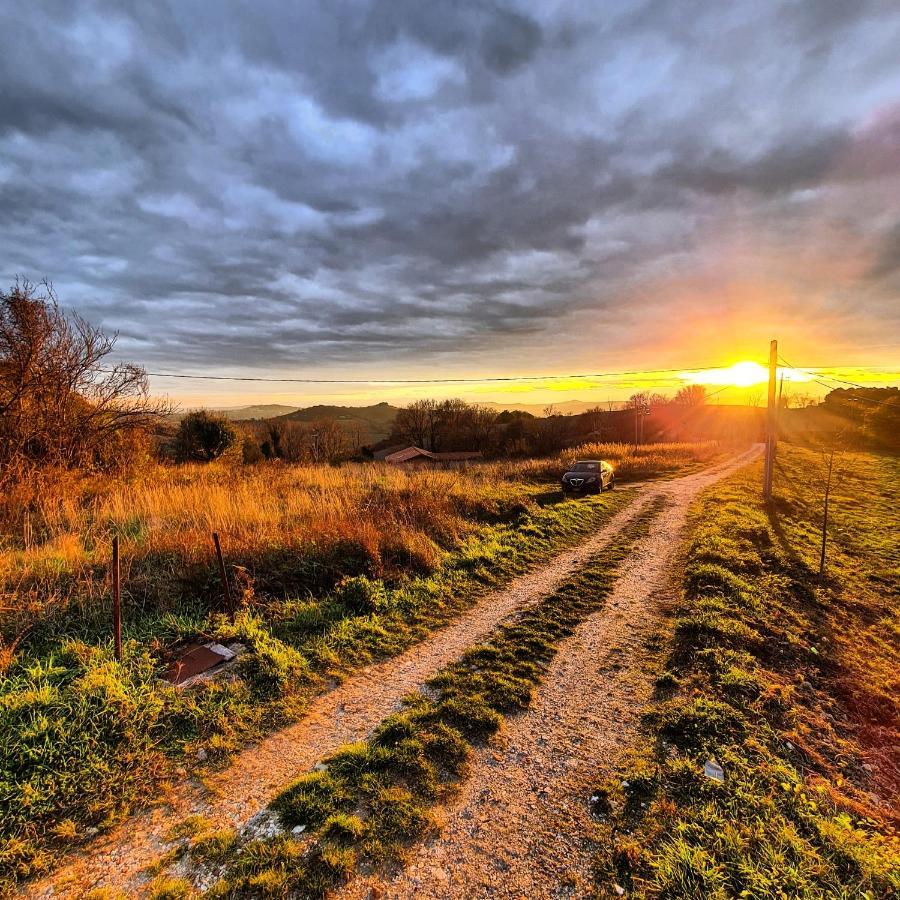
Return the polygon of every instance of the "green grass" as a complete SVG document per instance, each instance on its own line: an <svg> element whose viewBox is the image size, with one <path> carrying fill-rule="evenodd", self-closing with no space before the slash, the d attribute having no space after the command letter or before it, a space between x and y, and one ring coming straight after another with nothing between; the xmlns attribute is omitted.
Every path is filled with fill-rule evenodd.
<svg viewBox="0 0 900 900"><path fill-rule="evenodd" d="M290 896L322 897L360 866L400 860L406 848L435 829L432 806L452 793L466 776L472 749L485 743L502 725L504 717L527 708L561 641L591 614L601 609L614 583L618 568L666 501L659 500L639 514L613 546L589 559L582 568L545 599L499 627L482 643L468 649L459 661L438 672L428 683L426 692L407 697L402 711L384 720L368 741L346 746L279 794L271 806L288 832L271 840L248 842L232 857L227 876L209 892L216 897ZM303 840L294 840L289 830L304 825Z"/></svg>
<svg viewBox="0 0 900 900"><path fill-rule="evenodd" d="M340 581L334 590L322 597L249 596L234 622L190 604L170 613L147 612L137 632L143 640L127 640L123 662L114 661L109 643L99 638L90 619L73 615L71 629L61 619L50 622L0 677L0 876L8 885L51 868L60 847L83 841L122 818L153 793L161 778L180 778L174 768L196 765L196 751L202 747L214 765L247 741L298 716L312 697L357 667L403 651L466 608L491 589L593 531L630 500L624 492L572 502L531 503L477 525L434 573L381 580L358 575ZM158 682L157 648L164 642L199 633L225 641L239 640L249 648L233 680L220 680L192 691L176 691Z"/></svg>
<svg viewBox="0 0 900 900"><path fill-rule="evenodd" d="M863 453L842 456L833 500L826 578L818 578L823 462L820 454L783 445L779 450L775 500L769 509L760 501L760 466L751 467L708 491L694 508L684 579L684 599L672 627L671 646L657 681L658 700L645 721L646 742L594 791L601 835L597 866L597 895L612 896L616 884L635 897L880 898L900 894L900 843L898 839L900 780L900 603L900 488L900 460ZM711 756L725 769L724 784L703 776L703 765Z"/></svg>

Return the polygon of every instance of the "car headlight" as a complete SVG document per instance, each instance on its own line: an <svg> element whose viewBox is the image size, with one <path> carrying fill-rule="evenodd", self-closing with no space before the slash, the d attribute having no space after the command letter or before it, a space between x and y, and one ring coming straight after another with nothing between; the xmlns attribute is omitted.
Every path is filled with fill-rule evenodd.
<svg viewBox="0 0 900 900"><path fill-rule="evenodd" d="M596 476L591 476L586 479L586 483L591 483L596 482L597 479Z"/></svg>

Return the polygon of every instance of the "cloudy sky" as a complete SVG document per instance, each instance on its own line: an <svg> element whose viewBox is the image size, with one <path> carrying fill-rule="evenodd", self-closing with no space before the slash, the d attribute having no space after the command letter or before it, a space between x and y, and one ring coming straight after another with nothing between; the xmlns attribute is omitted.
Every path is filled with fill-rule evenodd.
<svg viewBox="0 0 900 900"><path fill-rule="evenodd" d="M51 278L63 303L119 334L119 353L157 372L361 378L533 374L697 366L764 358L770 336L797 365L895 366L900 360L900 11L897 1L800 0L731 2L514 2L411 0L102 3L30 1L4 4L0 26L0 277ZM383 389L163 383L153 384L187 400L382 399ZM471 394L500 398L501 389L482 387Z"/></svg>

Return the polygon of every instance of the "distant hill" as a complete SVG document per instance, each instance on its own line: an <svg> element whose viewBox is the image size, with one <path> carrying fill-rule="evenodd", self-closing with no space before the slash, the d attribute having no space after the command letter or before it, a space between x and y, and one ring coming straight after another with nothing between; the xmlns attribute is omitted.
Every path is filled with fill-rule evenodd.
<svg viewBox="0 0 900 900"><path fill-rule="evenodd" d="M371 406L359 407L349 407L329 405L318 405L293 411L278 418L284 421L310 422L325 419L333 420L350 430L359 430L364 443L375 443L385 439L389 434L399 408L383 402Z"/></svg>
<svg viewBox="0 0 900 900"><path fill-rule="evenodd" d="M277 404L264 404L241 407L217 409L213 410L230 420L237 421L272 418L283 416L295 412L299 407Z"/></svg>
<svg viewBox="0 0 900 900"><path fill-rule="evenodd" d="M361 407L328 405L318 405L304 408L279 404L262 404L239 407L219 408L211 410L233 421L278 418L307 422L322 419L333 419L341 421L351 427L362 426L370 433L370 443L379 440L388 435L399 407L383 402L375 405ZM611 407L607 402L570 400L552 404L558 414L576 415L599 406L606 411ZM500 412L504 410L520 410L542 417L548 404L481 402L475 401L479 405ZM622 408L622 401L612 401L612 409ZM178 413L173 418L180 419L186 413Z"/></svg>

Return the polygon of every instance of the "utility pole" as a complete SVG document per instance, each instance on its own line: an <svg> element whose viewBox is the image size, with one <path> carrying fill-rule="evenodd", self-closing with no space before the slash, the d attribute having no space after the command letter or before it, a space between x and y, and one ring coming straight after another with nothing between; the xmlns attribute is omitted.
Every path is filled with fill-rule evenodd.
<svg viewBox="0 0 900 900"><path fill-rule="evenodd" d="M770 500L772 495L774 458L777 433L776 383L777 379L777 340L771 340L770 346L768 392L768 402L766 424L765 458L764 471L763 495L766 500Z"/></svg>
<svg viewBox="0 0 900 900"><path fill-rule="evenodd" d="M634 429L635 427L635 447L644 444L644 417L650 415L651 409L648 403L642 399L635 402L634 410L635 416Z"/></svg>

